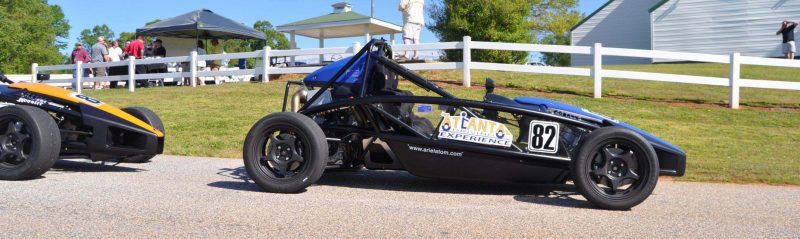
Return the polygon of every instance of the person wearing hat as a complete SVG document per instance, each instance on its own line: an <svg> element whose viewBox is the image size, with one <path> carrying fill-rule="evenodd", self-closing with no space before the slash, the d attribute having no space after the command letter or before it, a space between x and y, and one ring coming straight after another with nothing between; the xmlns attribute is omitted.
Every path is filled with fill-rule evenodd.
<svg viewBox="0 0 800 239"><path fill-rule="evenodd" d="M84 49L83 48L82 43L78 42L75 43L75 47L73 50L71 54L71 64L75 64L79 61L83 63L88 63L90 62L90 58L88 52ZM90 73L90 69L83 69L82 76L83 77L88 77ZM72 89L74 90L78 88L79 86L73 81L72 85ZM73 70L73 79L77 78L77 72Z"/></svg>

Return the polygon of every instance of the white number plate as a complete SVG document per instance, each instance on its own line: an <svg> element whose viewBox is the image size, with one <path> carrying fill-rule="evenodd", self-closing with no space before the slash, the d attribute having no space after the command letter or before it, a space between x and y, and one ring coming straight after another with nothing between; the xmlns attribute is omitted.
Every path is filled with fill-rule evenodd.
<svg viewBox="0 0 800 239"><path fill-rule="evenodd" d="M542 121L531 121L530 124L528 138L528 151L553 154L558 151L558 145L560 134L559 128L560 126L558 123Z"/></svg>

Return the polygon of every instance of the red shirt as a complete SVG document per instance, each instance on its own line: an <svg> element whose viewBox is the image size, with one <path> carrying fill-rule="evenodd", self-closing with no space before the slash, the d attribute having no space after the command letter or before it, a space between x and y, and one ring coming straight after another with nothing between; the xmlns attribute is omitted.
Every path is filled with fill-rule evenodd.
<svg viewBox="0 0 800 239"><path fill-rule="evenodd" d="M142 57L142 52L144 49L144 43L141 41L137 39L138 40L133 40L131 43L126 46L124 50L127 55L132 56L133 56L137 59L141 59Z"/></svg>
<svg viewBox="0 0 800 239"><path fill-rule="evenodd" d="M78 61L80 61L84 63L88 63L90 62L90 58L87 51L82 48L80 49L74 49L71 56L72 56L72 64L74 64Z"/></svg>

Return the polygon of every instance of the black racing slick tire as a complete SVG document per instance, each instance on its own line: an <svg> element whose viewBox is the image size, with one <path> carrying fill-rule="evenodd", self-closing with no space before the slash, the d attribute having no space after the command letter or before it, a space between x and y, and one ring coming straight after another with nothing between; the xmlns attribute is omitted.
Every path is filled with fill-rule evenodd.
<svg viewBox="0 0 800 239"><path fill-rule="evenodd" d="M0 180L23 180L37 178L49 170L58 158L60 150L61 138L59 129L52 116L44 110L30 106L13 105L0 107L0 144Z"/></svg>
<svg viewBox="0 0 800 239"><path fill-rule="evenodd" d="M159 117L151 110L147 108L143 107L129 107L121 109L125 112L141 120L157 129L163 133L166 133L164 127L163 123ZM145 163L157 155L136 155L134 156L127 157L122 161L129 163Z"/></svg>
<svg viewBox="0 0 800 239"><path fill-rule="evenodd" d="M627 210L639 204L649 197L657 184L659 168L656 152L646 139L634 131L620 127L605 127L592 131L583 141L571 166L571 172L576 188L587 200L601 208L612 210Z"/></svg>
<svg viewBox="0 0 800 239"><path fill-rule="evenodd" d="M243 151L244 162L247 173L254 182L267 192L282 193L295 193L300 192L321 178L327 164L328 146L325 135L319 126L310 118L301 114L290 112L280 112L268 115L257 122L250 130L245 140Z"/></svg>

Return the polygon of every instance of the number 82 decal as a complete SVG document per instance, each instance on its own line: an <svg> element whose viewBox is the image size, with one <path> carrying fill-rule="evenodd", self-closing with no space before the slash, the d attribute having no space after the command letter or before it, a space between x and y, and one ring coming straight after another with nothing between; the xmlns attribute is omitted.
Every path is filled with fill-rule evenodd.
<svg viewBox="0 0 800 239"><path fill-rule="evenodd" d="M552 154L558 152L559 132L560 125L558 123L542 121L531 121L530 124L528 138L528 150L533 152L548 153Z"/></svg>

